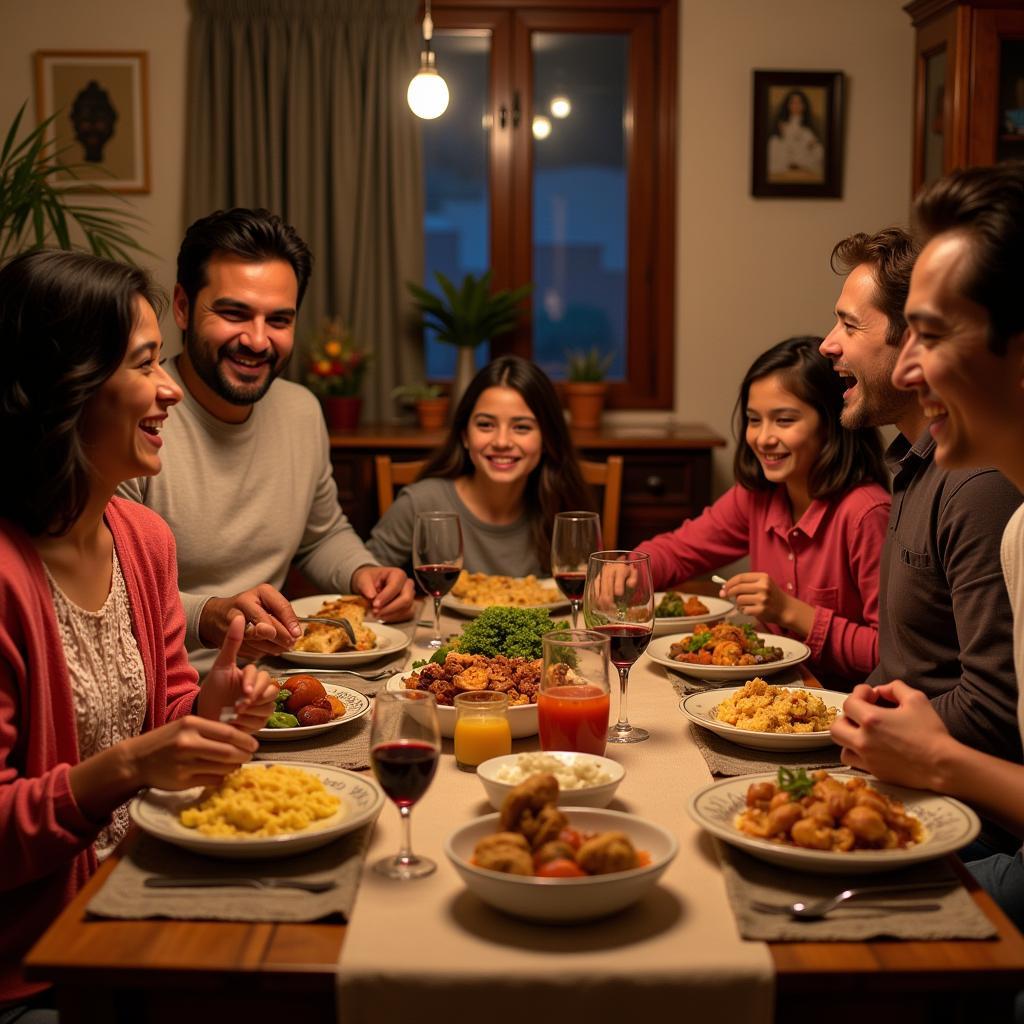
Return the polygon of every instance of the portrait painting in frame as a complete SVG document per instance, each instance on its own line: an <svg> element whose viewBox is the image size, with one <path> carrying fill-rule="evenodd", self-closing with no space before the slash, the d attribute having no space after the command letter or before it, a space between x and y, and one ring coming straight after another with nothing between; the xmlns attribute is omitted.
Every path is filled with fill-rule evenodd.
<svg viewBox="0 0 1024 1024"><path fill-rule="evenodd" d="M52 180L59 184L92 182L108 190L129 193L150 192L148 121L148 80L147 53L140 51L37 51L35 55L37 116L40 122L55 114L49 137L55 138L62 163L74 166L74 174L56 175Z"/></svg>
<svg viewBox="0 0 1024 1024"><path fill-rule="evenodd" d="M753 136L752 195L768 197L840 197L842 193L843 75L841 71L808 71L758 70L753 73Z"/></svg>

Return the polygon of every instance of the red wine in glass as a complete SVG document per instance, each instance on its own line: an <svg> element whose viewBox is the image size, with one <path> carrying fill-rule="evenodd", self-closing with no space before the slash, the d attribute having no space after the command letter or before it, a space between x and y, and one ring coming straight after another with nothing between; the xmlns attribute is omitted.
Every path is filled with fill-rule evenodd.
<svg viewBox="0 0 1024 1024"><path fill-rule="evenodd" d="M378 745L371 750L371 757L374 773L384 792L399 808L412 806L423 796L433 779L438 762L438 751L432 745L412 740L399 740Z"/></svg>
<svg viewBox="0 0 1024 1024"><path fill-rule="evenodd" d="M593 630L610 638L610 659L617 669L627 668L633 664L648 647L653 634L649 627L614 623L594 626Z"/></svg>
<svg viewBox="0 0 1024 1024"><path fill-rule="evenodd" d="M561 572L554 575L555 582L565 597L571 602L579 603L583 597L586 581L586 572Z"/></svg>
<svg viewBox="0 0 1024 1024"><path fill-rule="evenodd" d="M422 589L433 598L441 598L451 590L459 576L460 570L459 566L447 564L428 564L414 567L414 574Z"/></svg>

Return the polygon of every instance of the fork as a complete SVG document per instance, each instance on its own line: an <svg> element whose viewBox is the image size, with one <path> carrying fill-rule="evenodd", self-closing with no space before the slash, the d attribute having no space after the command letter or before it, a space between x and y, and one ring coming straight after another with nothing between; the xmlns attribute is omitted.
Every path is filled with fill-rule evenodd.
<svg viewBox="0 0 1024 1024"><path fill-rule="evenodd" d="M243 887L259 889L267 889L290 888L315 893L325 892L335 887L335 880L329 879L316 881L295 879L267 877L261 878L240 876L223 878L157 877L147 877L144 882L145 887L154 888L195 888L218 887Z"/></svg>
<svg viewBox="0 0 1024 1024"><path fill-rule="evenodd" d="M862 895L876 895L948 888L957 884L954 880L933 882L911 883L888 886L870 886L843 890L832 897L808 901L797 901L791 904L770 904L754 900L751 904L758 912L787 914L797 920L818 920L847 901ZM902 905L858 903L857 906L865 909L892 910L915 912L926 912L940 909L940 904L935 903Z"/></svg>

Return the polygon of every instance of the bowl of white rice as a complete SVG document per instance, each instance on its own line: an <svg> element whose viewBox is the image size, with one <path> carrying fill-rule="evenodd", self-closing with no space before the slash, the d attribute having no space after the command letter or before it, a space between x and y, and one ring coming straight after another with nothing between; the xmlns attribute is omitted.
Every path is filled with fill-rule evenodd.
<svg viewBox="0 0 1024 1024"><path fill-rule="evenodd" d="M500 810L507 796L514 788L532 775L545 773L554 775L559 784L559 803L568 806L606 807L625 775L625 768L618 762L606 757L586 753L553 751L555 752L532 752L504 755L487 760L479 765L476 773L482 784L493 807Z"/></svg>

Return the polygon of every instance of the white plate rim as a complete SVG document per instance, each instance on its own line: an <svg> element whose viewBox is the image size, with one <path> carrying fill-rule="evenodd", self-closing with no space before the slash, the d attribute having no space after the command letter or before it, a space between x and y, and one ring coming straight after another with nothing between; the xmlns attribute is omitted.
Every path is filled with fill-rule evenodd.
<svg viewBox="0 0 1024 1024"><path fill-rule="evenodd" d="M771 733L740 729L727 723L720 722L696 711L691 705L699 704L706 700L717 704L741 690L743 686L735 686L698 691L684 696L679 703L679 709L691 722L739 745L753 749L772 750L789 750L812 749L829 746L834 742L828 729L803 733ZM835 706L838 701L840 713L842 704L849 697L847 693L792 683L784 688L803 690L823 699L828 706Z"/></svg>
<svg viewBox="0 0 1024 1024"><path fill-rule="evenodd" d="M319 777L343 777L368 789L374 796L372 803L364 809L333 824L276 836L229 839L207 836L181 825L163 808L153 809L152 802L157 796L178 797L185 803L199 798L203 790L197 787L177 793L151 788L137 795L129 805L130 818L139 828L158 839L192 850L223 851L233 849L249 852L261 849L279 851L291 845L311 848L305 841L314 839L314 845L322 845L377 818L387 799L383 791L371 775L329 765L273 760L250 761L245 767L263 769L276 765L299 768Z"/></svg>
<svg viewBox="0 0 1024 1024"><path fill-rule="evenodd" d="M370 699L365 695L347 687L321 681L327 693L346 701L346 697L360 708L355 712L319 725L302 726L279 729L263 727L254 734L257 739L281 742L308 738L355 721L365 716L371 709Z"/></svg>
<svg viewBox="0 0 1024 1024"><path fill-rule="evenodd" d="M487 607L495 606L521 608L525 610L542 610L553 611L561 609L567 609L571 607L570 601L562 596L557 601L538 604L522 605L487 605L483 606L462 602L449 593L444 596L441 601L442 607L468 617L475 618ZM552 577L537 577L538 585L551 587L557 591L557 585ZM510 577L519 581L525 577Z"/></svg>
<svg viewBox="0 0 1024 1024"><path fill-rule="evenodd" d="M684 597L695 596L704 602L713 602L719 605L724 605L725 609L714 611L709 604L709 611L706 615L688 616L655 616L655 628L660 629L663 636L667 631L678 628L680 632L686 632L686 627L712 622L716 622L727 617L736 611L734 603L722 598L699 594L694 594L684 588L670 588L671 592L681 593ZM655 592L655 607L659 603L669 591L660 590Z"/></svg>
<svg viewBox="0 0 1024 1024"><path fill-rule="evenodd" d="M368 663L384 656L392 656L410 645L411 637L396 627L373 621L367 621L363 623L378 636L378 646L370 651L348 651L329 653L294 651L283 651L279 656L290 663L312 667L351 666ZM339 599L339 594L322 594L296 599L290 603L298 616L314 615L325 602ZM382 644L382 638L387 642Z"/></svg>
<svg viewBox="0 0 1024 1024"><path fill-rule="evenodd" d="M670 634L653 639L645 652L645 656L662 666L692 677L713 679L750 678L771 674L797 665L810 658L810 648L801 641L789 637L760 632L756 634L768 644L785 649L792 646L798 653L784 656L780 661L748 666L719 666L677 662L656 652L664 646L666 653L672 643L693 636L692 631L680 634Z"/></svg>
<svg viewBox="0 0 1024 1024"><path fill-rule="evenodd" d="M872 850L833 853L788 846L744 835L731 824L727 827L707 815L701 805L713 797L733 788L744 795L749 784L760 781L776 781L777 772L760 773L721 779L701 787L691 795L687 808L691 818L710 834L755 856L777 863L787 862L790 867L813 870L824 863L831 866L848 865L852 874L860 870L873 870L882 864L896 868L944 856L970 843L980 833L980 819L969 806L954 798L931 792L884 783L872 776L846 771L830 770L829 775L839 781L859 777L879 791L904 802L909 812L914 814L927 825L920 810L922 800L930 804L937 803L958 814L964 821L963 832L933 845L929 837L922 843L909 849L888 851Z"/></svg>

